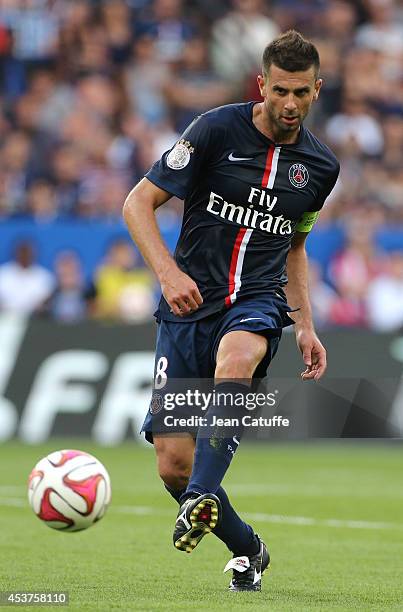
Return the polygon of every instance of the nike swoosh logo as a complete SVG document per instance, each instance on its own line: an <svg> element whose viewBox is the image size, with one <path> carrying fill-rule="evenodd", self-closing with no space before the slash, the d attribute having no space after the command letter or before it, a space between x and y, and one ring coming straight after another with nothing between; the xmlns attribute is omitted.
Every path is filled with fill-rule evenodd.
<svg viewBox="0 0 403 612"><path fill-rule="evenodd" d="M240 323L245 322L252 320L260 320L263 318L259 317L250 317L252 318L247 318L240 320Z"/></svg>
<svg viewBox="0 0 403 612"><path fill-rule="evenodd" d="M259 581L261 580L261 572L257 572L255 568L254 573L254 577L253 584L255 584Z"/></svg>
<svg viewBox="0 0 403 612"><path fill-rule="evenodd" d="M186 510L188 509L185 509L183 513L177 517L176 523L177 522L180 520L182 521L187 529L190 529L191 526L189 522L187 521L186 516Z"/></svg>
<svg viewBox="0 0 403 612"><path fill-rule="evenodd" d="M228 155L228 160L231 161L245 161L252 160L253 158L235 157L232 152L231 152L229 156Z"/></svg>

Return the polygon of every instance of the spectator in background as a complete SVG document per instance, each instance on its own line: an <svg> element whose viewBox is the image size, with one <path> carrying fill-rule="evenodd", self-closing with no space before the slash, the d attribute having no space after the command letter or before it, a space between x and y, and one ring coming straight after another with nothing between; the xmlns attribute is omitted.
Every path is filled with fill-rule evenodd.
<svg viewBox="0 0 403 612"><path fill-rule="evenodd" d="M343 0L333 0L330 2L325 2L322 11L317 9L316 14L320 22L320 36L325 40L329 41L336 46L338 53L343 52L348 50L351 45L351 40L353 39L358 19L358 11L354 2ZM321 65L322 63L322 55L321 57Z"/></svg>
<svg viewBox="0 0 403 612"><path fill-rule="evenodd" d="M275 22L279 26L281 31L285 31L289 29L296 29L299 31L309 32L311 35L315 34L319 27L320 17L322 12L328 3L322 0L272 0L269 5L274 7L271 12Z"/></svg>
<svg viewBox="0 0 403 612"><path fill-rule="evenodd" d="M131 23L132 19L130 7L125 0L108 0L108 2L102 4L101 13L102 11L102 21L106 34L110 58L114 64L118 66L124 64L127 60L130 54L132 35Z"/></svg>
<svg viewBox="0 0 403 612"><path fill-rule="evenodd" d="M208 48L206 42L201 38L194 38L185 44L182 60L173 74L165 83L164 92L171 107L175 120L175 128L181 134L195 117L209 109L225 104L232 99L232 87L228 84L223 83L213 71L209 63Z"/></svg>
<svg viewBox="0 0 403 612"><path fill-rule="evenodd" d="M108 202L106 207L100 203L104 183L113 180L122 182L122 186L126 189L130 176L126 168L120 163L121 158L117 152L116 130L115 126L118 122L121 102L119 89L115 88L113 80L106 76L94 74L80 79L77 88L76 104L62 126L62 139L76 149L84 161L80 168L79 185L79 200L76 205L75 212L84 217L101 217L104 211L108 214L112 203Z"/></svg>
<svg viewBox="0 0 403 612"><path fill-rule="evenodd" d="M330 278L339 296L333 303L329 313L329 320L334 325L350 327L363 327L367 324L366 301L366 293L369 283L377 277L383 271L384 259L375 251L373 237L374 227L366 221L364 216L358 216L351 218L346 228L346 244L342 251L333 258L330 265Z"/></svg>
<svg viewBox="0 0 403 612"><path fill-rule="evenodd" d="M384 332L390 332L400 330L403 326L403 251L398 251L389 255L386 261L385 269L383 273L369 284L366 301L367 305L369 324L375 331Z"/></svg>
<svg viewBox="0 0 403 612"><path fill-rule="evenodd" d="M58 38L60 23L60 15L58 11L58 3L54 0L25 0L21 2L5 3L5 7L0 5L0 21L11 30L14 41L14 56L21 61L32 63L48 62L53 60L58 50Z"/></svg>
<svg viewBox="0 0 403 612"><path fill-rule="evenodd" d="M333 306L337 300L337 294L328 283L325 282L323 278L323 272L320 263L311 259L309 265L309 291L313 320L317 329L324 329L328 323Z"/></svg>
<svg viewBox="0 0 403 612"><path fill-rule="evenodd" d="M51 160L49 171L52 180L56 188L57 209L60 216L65 217L77 215L81 186L81 179L85 162L83 152L79 147L68 144L57 147Z"/></svg>
<svg viewBox="0 0 403 612"><path fill-rule="evenodd" d="M365 328L368 324L365 300L365 294L357 291L350 285L339 289L339 294L332 304L329 313L329 317L327 321L328 326L351 328Z"/></svg>
<svg viewBox="0 0 403 612"><path fill-rule="evenodd" d="M76 76L85 76L93 74L110 74L112 70L112 63L108 45L108 36L102 24L97 20L92 19L85 23L84 27L80 30L76 52L72 57L71 62L71 68L74 72Z"/></svg>
<svg viewBox="0 0 403 612"><path fill-rule="evenodd" d="M54 69L46 69L42 68L32 73L29 82L29 89L32 100L36 103L37 109L36 119L38 127L46 133L59 133L60 127L70 112L71 108L75 102L75 89L70 83L61 81L57 79Z"/></svg>
<svg viewBox="0 0 403 612"><path fill-rule="evenodd" d="M48 300L46 310L54 320L64 323L76 323L83 320L87 317L91 301L92 292L90 288L86 288L80 261L74 252L67 251L59 254L55 262L56 284L55 290Z"/></svg>
<svg viewBox="0 0 403 612"><path fill-rule="evenodd" d="M381 127L375 116L374 118L363 100L359 98L350 98L344 100L343 107L343 112L335 115L328 120L326 127L326 134L330 142L337 147L341 148L350 154L353 150L357 155L376 156L380 155L383 149L383 136Z"/></svg>
<svg viewBox="0 0 403 612"><path fill-rule="evenodd" d="M403 52L403 26L397 19L397 4L395 0L368 0L367 4L370 18L369 23L364 24L358 28L355 38L356 43L360 46L366 47L380 52L395 55Z"/></svg>
<svg viewBox="0 0 403 612"><path fill-rule="evenodd" d="M27 192L27 211L37 222L49 222L53 220L58 216L56 196L54 187L50 182L43 179L41 179L32 183Z"/></svg>
<svg viewBox="0 0 403 612"><path fill-rule="evenodd" d="M49 160L56 142L57 137L56 133L43 129L39 123L39 118L42 101L38 95L29 89L14 103L11 111L13 123L19 126L19 130L29 139L30 149L30 154L26 169L28 179L28 183L35 178L39 178L46 177L48 172Z"/></svg>
<svg viewBox="0 0 403 612"><path fill-rule="evenodd" d="M265 13L265 3L261 0L232 0L232 11L214 24L212 30L212 55L214 68L219 76L223 79L242 88L244 80L259 69L261 59L262 49L280 33L278 27Z"/></svg>
<svg viewBox="0 0 403 612"><path fill-rule="evenodd" d="M157 51L157 60L165 62L176 62L181 58L186 41L196 34L195 27L185 15L185 7L182 0L153 0L149 5L149 9L144 11L143 15L140 15L136 24L136 35L141 36L145 35L150 36L155 39Z"/></svg>
<svg viewBox="0 0 403 612"><path fill-rule="evenodd" d="M129 183L128 178L121 174L117 173L108 173L101 182L98 199L97 200L97 213L99 217L105 220L115 221L121 219L122 209L121 203L125 198L131 186Z"/></svg>
<svg viewBox="0 0 403 612"><path fill-rule="evenodd" d="M337 43L330 38L326 40L320 40L315 43L318 49L321 60L321 76L326 84L322 89L316 108L316 116L323 122L328 117L340 111L341 103L343 92L343 84L341 71L342 61L341 53L338 52Z"/></svg>
<svg viewBox="0 0 403 612"><path fill-rule="evenodd" d="M54 289L55 283L53 275L47 270L35 262L34 249L32 243L28 242L20 242L15 249L15 259L0 266L0 311L11 312L24 315L31 315L40 313L43 309L46 302Z"/></svg>
<svg viewBox="0 0 403 612"><path fill-rule="evenodd" d="M154 293L154 281L148 269L136 266L136 253L132 244L128 240L120 239L112 244L107 253L106 262L100 266L96 275L95 286L96 299L95 306L95 313L96 317L118 320L140 322L151 318L155 306Z"/></svg>
<svg viewBox="0 0 403 612"><path fill-rule="evenodd" d="M29 162L32 151L31 143L29 138L23 131L14 131L9 134L0 146L0 215L13 215L22 211L24 206L26 188L27 188L29 176Z"/></svg>
<svg viewBox="0 0 403 612"><path fill-rule="evenodd" d="M387 216L390 226L399 224L400 226L403 222L403 208L402 204L403 184L403 165L399 167L392 167L384 170L385 181L382 190L378 188L378 200L387 212Z"/></svg>
<svg viewBox="0 0 403 612"><path fill-rule="evenodd" d="M130 160L131 178L132 176L131 185L142 178L147 170L163 152L172 146L172 143L179 139L179 133L175 131L169 120L150 125L136 115L124 115L121 126L122 132L119 142L115 141L112 146L110 152L116 153L119 148L126 160Z"/></svg>
<svg viewBox="0 0 403 612"><path fill-rule="evenodd" d="M342 59L342 68L341 75L343 83L343 96L345 100L354 99L363 100L366 104L374 102L378 97L381 91L387 87L387 83L382 74L381 67L381 55L369 49L353 47L347 51ZM373 86L376 81L377 87Z"/></svg>
<svg viewBox="0 0 403 612"><path fill-rule="evenodd" d="M403 116L392 114L385 118L382 123L384 138L384 147L383 162L388 168L392 168L394 169L403 167ZM399 202L401 202L401 198L399 198Z"/></svg>
<svg viewBox="0 0 403 612"><path fill-rule="evenodd" d="M125 84L132 112L137 112L140 118L152 125L165 120L168 115L168 111L166 101L163 93L163 89L170 76L170 67L161 59L157 59L157 46L155 37L148 34L144 34L137 38L133 45L133 56L125 72Z"/></svg>
<svg viewBox="0 0 403 612"><path fill-rule="evenodd" d="M74 53L77 49L81 34L86 27L93 19L93 4L87 0L76 0L73 2L63 2L63 22L60 34L60 53L66 60L66 55L70 52Z"/></svg>
<svg viewBox="0 0 403 612"><path fill-rule="evenodd" d="M11 33L2 19L0 14L0 81L3 92L3 98L6 103L12 103L13 100L23 93L25 86L25 72L24 65L13 55L14 51L14 41Z"/></svg>

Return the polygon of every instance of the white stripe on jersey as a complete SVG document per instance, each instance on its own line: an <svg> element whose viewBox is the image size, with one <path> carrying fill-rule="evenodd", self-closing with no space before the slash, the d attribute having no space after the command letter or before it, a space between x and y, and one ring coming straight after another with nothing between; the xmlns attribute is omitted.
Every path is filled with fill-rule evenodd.
<svg viewBox="0 0 403 612"><path fill-rule="evenodd" d="M275 147L273 154L272 162L271 167L270 174L268 180L267 187L268 189L272 189L274 185L275 179L276 178L278 162L281 149L281 147Z"/></svg>
<svg viewBox="0 0 403 612"><path fill-rule="evenodd" d="M241 286L241 277L244 258L245 253L247 245L251 236L253 229L247 229L243 237L239 250L237 261L235 274L234 279L234 290L230 297L231 303L234 303L236 299L236 296Z"/></svg>

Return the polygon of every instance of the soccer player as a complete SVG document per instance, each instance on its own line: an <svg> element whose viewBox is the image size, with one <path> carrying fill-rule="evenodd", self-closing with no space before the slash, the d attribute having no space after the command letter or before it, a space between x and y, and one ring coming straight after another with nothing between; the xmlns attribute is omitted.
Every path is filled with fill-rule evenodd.
<svg viewBox="0 0 403 612"><path fill-rule="evenodd" d="M156 316L158 323L155 375L160 392L171 379L215 377L215 392L235 395L247 391L255 378L264 376L270 361L276 353L283 326L295 323L296 340L305 364L302 380L319 380L326 369L326 352L314 330L307 288L307 261L305 241L337 179L339 165L333 153L302 124L320 91L319 58L316 47L295 31L289 31L270 43L264 50L262 73L257 79L263 101L226 105L202 114L193 121L176 144L162 156L128 196L124 206L124 217L132 237L161 284L162 296ZM234 570L230 586L231 591L261 591L261 574L269 564L269 554L266 546L252 528L240 518L231 505L221 483L240 441L241 428L226 432L224 428L200 428L197 434L167 435L152 433L153 403L143 425L147 440L154 442L159 472L166 488L180 505L172 539L177 549L190 552L210 530L227 545L234 557L225 568ZM173 259L163 242L155 218L155 210L174 195L184 200L184 215L180 236ZM209 424L229 409L218 402L209 405L207 415ZM242 409L229 406L237 415Z"/></svg>

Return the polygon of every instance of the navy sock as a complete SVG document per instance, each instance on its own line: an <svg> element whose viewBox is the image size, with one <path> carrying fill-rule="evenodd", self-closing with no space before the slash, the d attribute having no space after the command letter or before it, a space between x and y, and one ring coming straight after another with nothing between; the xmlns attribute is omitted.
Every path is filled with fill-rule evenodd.
<svg viewBox="0 0 403 612"><path fill-rule="evenodd" d="M260 545L258 540L254 533L253 528L241 519L232 506L224 489L221 485L215 493L220 500L222 509L222 519L213 532L219 539L223 541L232 553L236 556L246 555L248 556L256 554L259 550Z"/></svg>
<svg viewBox="0 0 403 612"><path fill-rule="evenodd" d="M251 526L246 523L241 519L232 506L224 489L220 487L215 493L220 500L222 509L222 519L213 532L219 539L223 541L232 553L236 556L246 555L249 556L257 553L259 549L259 543ZM166 489L179 504L181 496L185 493L186 489L179 490L175 490L165 485Z"/></svg>
<svg viewBox="0 0 403 612"><path fill-rule="evenodd" d="M235 382L218 383L215 388L215 400L209 407L206 415L207 425L199 428L196 443L193 468L186 492L182 497L182 503L187 495L194 493L216 493L223 479L238 446L243 432L242 417L246 414L244 401L234 403L237 398L242 399L250 389L243 384ZM217 419L231 419L231 425L217 424Z"/></svg>
<svg viewBox="0 0 403 612"><path fill-rule="evenodd" d="M165 484L164 485L165 489L169 492L172 497L179 503L180 501L181 496L185 493L186 489L187 488L184 488L180 490L176 490L172 488Z"/></svg>

